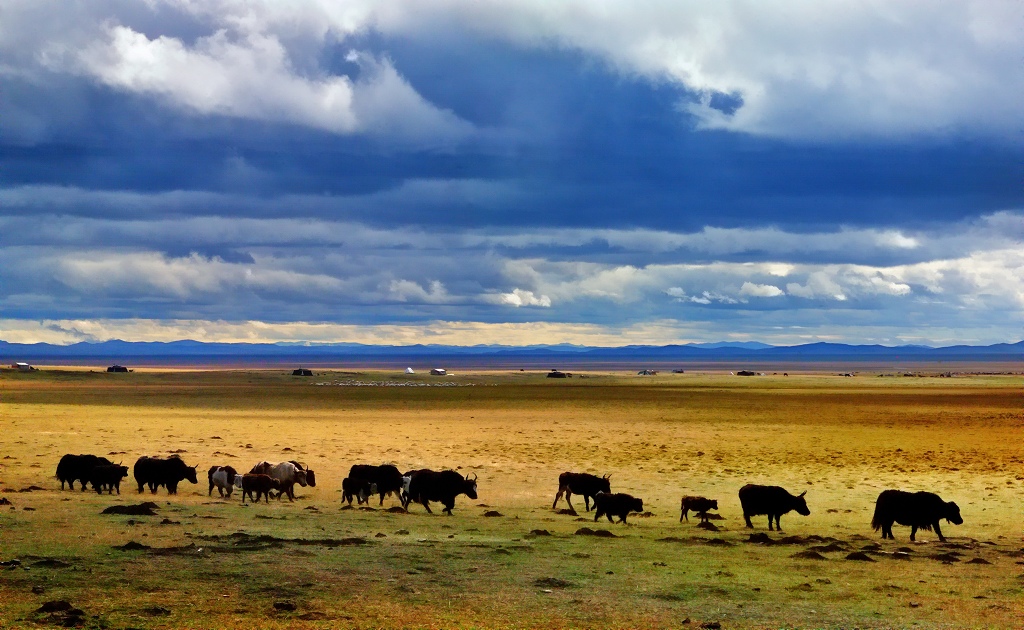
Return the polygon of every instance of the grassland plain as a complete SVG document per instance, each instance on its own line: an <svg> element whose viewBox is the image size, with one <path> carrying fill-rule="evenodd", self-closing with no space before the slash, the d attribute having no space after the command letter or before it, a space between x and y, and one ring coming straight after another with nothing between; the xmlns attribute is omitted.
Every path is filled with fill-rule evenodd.
<svg viewBox="0 0 1024 630"><path fill-rule="evenodd" d="M606 373L553 381L538 373L478 372L441 379L384 372L323 372L304 380L268 370L162 371L109 374L67 368L25 374L0 372L0 495L14 505L0 508L0 561L21 560L20 566L0 570L0 626L17 627L58 622L68 617L35 611L46 601L65 600L84 611L83 624L95 627L293 628L380 627L695 627L717 621L724 627L1020 627L1024 612L1022 532L1022 378L1013 376L954 378L842 378L814 374L741 378L725 374L640 376ZM387 510L399 504L389 498L381 509L342 509L339 484L351 464L387 461L403 469L448 466L480 475L479 501L459 497L453 517ZM118 497L60 490L52 474L62 453L96 453L131 465L139 455L175 452L201 470L199 487L184 483L177 496L137 494L130 477ZM318 487L300 489L300 499L247 507L206 493L205 468L218 463L245 470L260 460L300 459L317 471ZM908 528L895 528L897 541L882 541L869 525L875 496L883 488L928 489L960 504L965 524L945 526L946 545L925 531L911 544ZM550 509L560 471L612 473L613 490L642 496L649 514L625 526L593 523L580 506L579 518ZM811 516L786 515L771 544L750 542L735 492L747 482L779 484L806 493ZM719 498L722 518L715 533L679 521L678 500L685 493ZM155 500L157 516L101 516L104 507ZM581 527L612 531L615 538L575 535ZM440 384L446 387L386 387L381 384ZM132 541L148 548L117 550ZM845 559L860 550L869 561ZM761 516L754 532L767 533Z"/></svg>

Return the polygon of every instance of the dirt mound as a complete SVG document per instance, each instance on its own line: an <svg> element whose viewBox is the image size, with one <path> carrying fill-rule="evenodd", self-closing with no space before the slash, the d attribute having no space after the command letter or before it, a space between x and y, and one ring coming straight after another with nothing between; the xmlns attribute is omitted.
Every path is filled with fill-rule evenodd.
<svg viewBox="0 0 1024 630"><path fill-rule="evenodd" d="M69 563L55 558L44 558L30 564L34 568L67 568L73 566Z"/></svg>
<svg viewBox="0 0 1024 630"><path fill-rule="evenodd" d="M715 532L720 531L719 527L710 522L703 522L696 525L696 527L709 531Z"/></svg>
<svg viewBox="0 0 1024 630"><path fill-rule="evenodd" d="M836 542L834 542L827 545L821 545L809 547L808 550L823 553L846 551L849 546Z"/></svg>
<svg viewBox="0 0 1024 630"><path fill-rule="evenodd" d="M992 564L991 562L979 557L975 557L967 561L967 564L973 564L988 565Z"/></svg>
<svg viewBox="0 0 1024 630"><path fill-rule="evenodd" d="M408 513L407 509L403 508L399 506L394 506L389 508L385 511L388 513Z"/></svg>
<svg viewBox="0 0 1024 630"><path fill-rule="evenodd" d="M535 579L532 584L537 587L556 588L566 588L576 586L573 583L562 579L551 577L549 577Z"/></svg>
<svg viewBox="0 0 1024 630"><path fill-rule="evenodd" d="M567 509L559 509L556 514L562 515L566 515L577 516L578 514L575 510Z"/></svg>
<svg viewBox="0 0 1024 630"><path fill-rule="evenodd" d="M484 512L483 516L486 517L501 517L504 515L498 511L494 510L489 510L485 512Z"/></svg>
<svg viewBox="0 0 1024 630"><path fill-rule="evenodd" d="M801 559L822 560L826 560L827 558L819 553L815 551L809 549L790 555L791 558Z"/></svg>
<svg viewBox="0 0 1024 630"><path fill-rule="evenodd" d="M734 546L733 543L727 541L722 539L702 539L705 544L710 546L729 547Z"/></svg>
<svg viewBox="0 0 1024 630"><path fill-rule="evenodd" d="M948 552L950 553L939 554L935 554L928 556L929 558L943 562L945 564L950 564L960 562L959 554Z"/></svg>
<svg viewBox="0 0 1024 630"><path fill-rule="evenodd" d="M615 534L607 530L596 530L586 527L578 529L575 533L575 535L584 536L589 536L611 538L617 537Z"/></svg>
<svg viewBox="0 0 1024 630"><path fill-rule="evenodd" d="M125 551L143 550L152 549L149 545L142 544L134 541L130 541L120 546L113 546L114 549Z"/></svg>
<svg viewBox="0 0 1024 630"><path fill-rule="evenodd" d="M144 503L128 505L116 505L105 508L101 513L102 514L128 515L139 516L156 516L154 510L159 509L158 504L151 502L144 502Z"/></svg>
<svg viewBox="0 0 1024 630"><path fill-rule="evenodd" d="M854 552L849 554L844 558L847 560L860 561L873 562L877 562L865 553L861 552Z"/></svg>
<svg viewBox="0 0 1024 630"><path fill-rule="evenodd" d="M771 538L768 534L761 532L753 534L750 534L746 542L751 543L762 544L767 545L771 545L778 544L776 540Z"/></svg>
<svg viewBox="0 0 1024 630"><path fill-rule="evenodd" d="M551 536L551 534L548 530L542 529L535 529L531 531L529 535L536 536Z"/></svg>

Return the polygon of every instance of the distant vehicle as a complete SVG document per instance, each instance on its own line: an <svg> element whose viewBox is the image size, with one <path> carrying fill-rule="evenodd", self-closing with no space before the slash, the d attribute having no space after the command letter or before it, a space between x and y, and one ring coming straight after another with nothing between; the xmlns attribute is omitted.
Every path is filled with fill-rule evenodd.
<svg viewBox="0 0 1024 630"><path fill-rule="evenodd" d="M548 378L567 378L571 376L571 374L554 369L553 369L545 376Z"/></svg>
<svg viewBox="0 0 1024 630"><path fill-rule="evenodd" d="M298 368L292 371L292 376L312 376L314 375L312 371L306 368Z"/></svg>
<svg viewBox="0 0 1024 630"><path fill-rule="evenodd" d="M115 364L116 365L109 366L106 370L106 372L111 373L126 373L130 371L127 367Z"/></svg>
<svg viewBox="0 0 1024 630"><path fill-rule="evenodd" d="M446 370L442 368L433 368L430 372L431 375L440 376L448 375L447 374Z"/></svg>
<svg viewBox="0 0 1024 630"><path fill-rule="evenodd" d="M685 373L685 370L683 369L674 369L673 368L672 373L677 374L681 374Z"/></svg>

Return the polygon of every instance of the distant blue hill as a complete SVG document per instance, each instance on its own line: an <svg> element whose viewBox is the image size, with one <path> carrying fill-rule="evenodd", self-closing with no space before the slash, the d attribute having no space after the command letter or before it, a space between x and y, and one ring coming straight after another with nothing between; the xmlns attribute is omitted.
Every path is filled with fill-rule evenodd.
<svg viewBox="0 0 1024 630"><path fill-rule="evenodd" d="M523 346L481 345L473 346L415 345L405 346L370 345L350 343L328 344L302 343L207 343L190 340L167 342L131 342L111 340L102 342L84 342L67 345L0 343L0 363L7 364L16 361L42 361L65 362L87 359L94 361L124 362L150 360L164 364L176 360L207 363L313 361L374 360L391 363L416 359L455 360L462 358L479 364L491 358L500 363L514 361L560 364L612 362L621 363L704 361L836 361L840 360L933 361L951 360L972 361L1024 361L1024 341L983 346L959 345L935 348L917 345L896 346L814 343L791 346L776 346L755 342L731 342L654 346L590 347L567 344Z"/></svg>

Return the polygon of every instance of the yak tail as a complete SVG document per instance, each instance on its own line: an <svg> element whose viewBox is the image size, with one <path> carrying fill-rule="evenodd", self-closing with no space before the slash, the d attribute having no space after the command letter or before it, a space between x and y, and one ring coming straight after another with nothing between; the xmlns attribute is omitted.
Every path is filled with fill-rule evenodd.
<svg viewBox="0 0 1024 630"><path fill-rule="evenodd" d="M876 502L875 510L872 518L871 525L874 531L878 531L882 526L882 513L883 511L879 503L880 502Z"/></svg>

